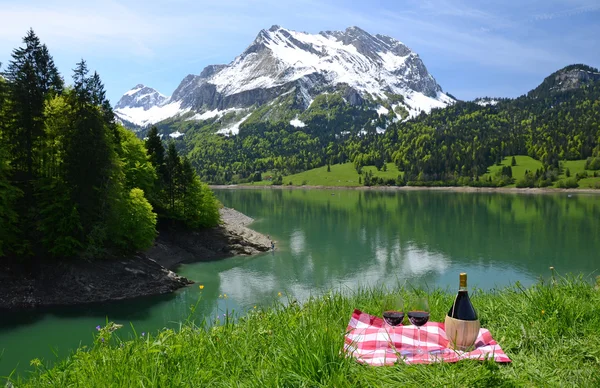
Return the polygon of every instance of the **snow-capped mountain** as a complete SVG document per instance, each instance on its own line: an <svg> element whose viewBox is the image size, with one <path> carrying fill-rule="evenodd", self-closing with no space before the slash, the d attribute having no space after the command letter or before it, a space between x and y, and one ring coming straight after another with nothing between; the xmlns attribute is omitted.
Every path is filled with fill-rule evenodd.
<svg viewBox="0 0 600 388"><path fill-rule="evenodd" d="M351 27L343 31L327 31L315 34L293 31L273 25L269 30L262 30L248 48L228 65L209 65L198 75L186 76L169 99L152 89L139 85L125 94L115 107L115 112L121 119L143 126L186 113L185 119L205 120L219 117L234 111L246 117L256 107L272 102L280 96L294 93L299 110L307 109L317 95L344 87L344 98L349 104L358 105L378 100L386 101L390 95L401 95L403 100L394 102L411 116L436 107L443 107L453 102L452 98L445 94L427 70L419 56L402 43L388 36L372 35L357 27Z"/></svg>
<svg viewBox="0 0 600 388"><path fill-rule="evenodd" d="M176 115L180 113L179 104L170 104L170 98L153 89L142 84L139 84L124 94L115 106L115 112L119 119L140 126L144 126L155 123Z"/></svg>

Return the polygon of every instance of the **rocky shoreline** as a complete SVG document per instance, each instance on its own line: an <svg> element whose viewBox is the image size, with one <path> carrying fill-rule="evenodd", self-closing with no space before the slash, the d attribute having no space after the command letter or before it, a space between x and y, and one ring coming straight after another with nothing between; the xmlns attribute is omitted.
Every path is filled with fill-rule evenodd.
<svg viewBox="0 0 600 388"><path fill-rule="evenodd" d="M45 261L34 266L18 263L0 263L0 310L27 309L45 306L70 305L118 300L169 293L186 286L193 282L172 272L179 264L192 262L217 260L237 255L253 255L270 249L270 240L265 236L246 227L254 220L233 209L223 208L221 212L222 224L214 228L192 231L177 225L159 225L159 234L153 247L143 252L124 257L110 257L105 260L89 262L83 260L65 261Z"/></svg>

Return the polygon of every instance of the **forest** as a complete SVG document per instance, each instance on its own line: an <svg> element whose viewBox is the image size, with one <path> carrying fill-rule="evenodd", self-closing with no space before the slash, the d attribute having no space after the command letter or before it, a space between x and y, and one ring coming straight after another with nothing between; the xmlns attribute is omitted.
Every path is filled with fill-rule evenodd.
<svg viewBox="0 0 600 388"><path fill-rule="evenodd" d="M588 159L588 165L596 168L600 163L600 83L598 77L579 81L576 88L564 90L559 87L557 75L574 70L597 73L597 69L582 65L570 65L549 76L535 89L520 97L468 102L461 101L442 109L435 109L429 114L423 113L409 120L395 120L389 103L401 100L401 96L391 96L387 100L369 99L361 106L354 106L344 102L341 91L318 96L305 112L294 110L294 101L279 100L278 109L288 110L289 114L273 114L273 108L260 107L241 126L237 136L216 135L213 126L189 121L159 124L159 131L179 130L186 133L185 139L178 140L178 148L187 155L203 180L214 184L241 183L260 180L262 173L269 171L277 177L337 163L352 162L359 174L362 166L374 165L382 169L386 162L394 162L404 174L393 182L383 182L375 176L367 179L368 184L458 185L501 186L515 182L507 168L500 174L481 179L491 166L512 155L527 155L542 162L544 168L532 171L519 183L521 187L547 186L553 183L561 171L561 161ZM296 114L306 125L302 128L294 127L288 122ZM374 109L378 104L390 109L388 115L379 115Z"/></svg>
<svg viewBox="0 0 600 388"><path fill-rule="evenodd" d="M165 147L158 134L152 132L144 142L116 121L99 75L89 70L84 59L74 66L71 87L62 78L46 45L41 43L33 30L29 30L23 40L23 46L14 50L11 59L0 75L0 255L23 262L77 258L89 260L124 254L149 247L156 238L158 220L181 222L191 228L215 226L219 221L218 202L206 184L202 183L187 158L180 156L172 142Z"/></svg>

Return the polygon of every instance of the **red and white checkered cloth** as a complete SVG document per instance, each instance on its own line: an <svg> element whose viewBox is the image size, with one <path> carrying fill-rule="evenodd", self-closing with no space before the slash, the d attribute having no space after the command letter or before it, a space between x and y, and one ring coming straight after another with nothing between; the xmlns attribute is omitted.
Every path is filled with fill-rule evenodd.
<svg viewBox="0 0 600 388"><path fill-rule="evenodd" d="M436 362L456 362L463 359L474 359L478 360L493 359L497 362L511 362L493 338L489 330L481 328L475 344L474 350L467 352L455 350L448 348L449 341L446 335L443 323L429 322L420 328L421 347L423 354L416 353L418 341L418 328L412 325L405 326L401 325L394 327L386 324L382 318L364 313L355 309L349 323L345 340L344 351L359 362L375 366L386 365L393 365L397 361L409 364L426 364Z"/></svg>

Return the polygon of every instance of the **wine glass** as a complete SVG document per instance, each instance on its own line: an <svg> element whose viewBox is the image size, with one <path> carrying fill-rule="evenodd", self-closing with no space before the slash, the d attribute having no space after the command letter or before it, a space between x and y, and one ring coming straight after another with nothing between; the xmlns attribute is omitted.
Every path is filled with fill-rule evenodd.
<svg viewBox="0 0 600 388"><path fill-rule="evenodd" d="M410 299L410 303L407 310L407 313L410 323L417 327L418 338L418 342L416 352L418 354L423 354L424 352L421 347L421 333L420 335L421 326L425 325L428 321L430 316L430 312L428 302L428 298L424 296L416 296Z"/></svg>
<svg viewBox="0 0 600 388"><path fill-rule="evenodd" d="M402 296L398 294L388 294L383 297L382 309L384 321L389 325L393 327L401 324L404 318L404 304Z"/></svg>

